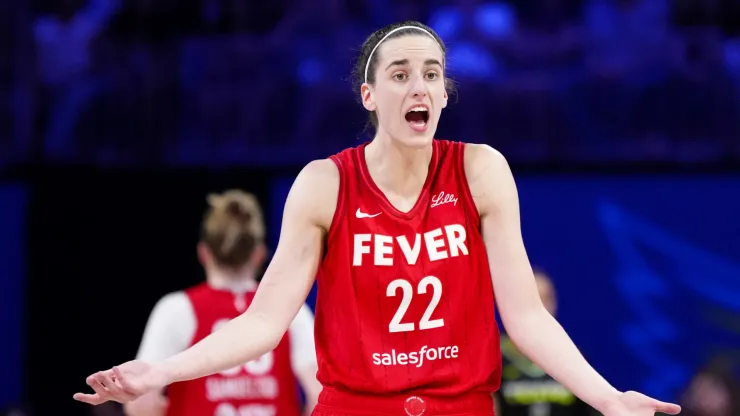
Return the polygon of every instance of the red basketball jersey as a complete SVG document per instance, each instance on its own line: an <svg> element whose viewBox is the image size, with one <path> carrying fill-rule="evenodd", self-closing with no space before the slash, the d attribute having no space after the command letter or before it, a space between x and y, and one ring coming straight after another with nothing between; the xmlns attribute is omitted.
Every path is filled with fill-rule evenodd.
<svg viewBox="0 0 740 416"><path fill-rule="evenodd" d="M170 402L167 416L298 416L301 412L296 382L291 368L289 338L287 333L274 350L253 361L218 374L170 385L167 392ZM198 324L192 344L201 340L230 320L238 316L251 302L255 292L248 292L242 295L236 294L229 291L214 289L205 283L186 290Z"/></svg>
<svg viewBox="0 0 740 416"><path fill-rule="evenodd" d="M365 144L330 157L340 171L340 188L336 211L328 236L328 247L319 269L315 332L319 368L318 378L325 386L371 394L411 393L434 396L452 396L473 391L495 391L499 386L501 361L498 329L494 316L494 297L488 261L481 235L479 215L469 190L464 170L464 143L434 140L432 157L426 182L415 206L407 214L394 208L370 177L364 157Z"/></svg>

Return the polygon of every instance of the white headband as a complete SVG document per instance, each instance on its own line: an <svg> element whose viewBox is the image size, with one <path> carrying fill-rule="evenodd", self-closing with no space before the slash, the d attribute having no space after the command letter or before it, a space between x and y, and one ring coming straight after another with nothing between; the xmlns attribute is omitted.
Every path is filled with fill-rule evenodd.
<svg viewBox="0 0 740 416"><path fill-rule="evenodd" d="M398 31L406 29L413 29L421 31L425 33L431 37L437 42L436 38L428 31L420 27L416 26L402 26L392 30L385 35L375 46L370 53L367 60L364 75L364 80L367 84L368 76L367 78L369 66L372 59L373 55L382 42L386 40L389 36Z"/></svg>

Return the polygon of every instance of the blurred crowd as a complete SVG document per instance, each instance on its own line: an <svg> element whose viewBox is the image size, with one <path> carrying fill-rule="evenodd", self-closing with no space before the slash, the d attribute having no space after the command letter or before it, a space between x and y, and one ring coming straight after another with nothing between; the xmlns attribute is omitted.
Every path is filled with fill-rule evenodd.
<svg viewBox="0 0 740 416"><path fill-rule="evenodd" d="M411 19L423 21L438 31L449 47L449 73L458 83L458 100L445 111L438 137L490 143L516 161L732 161L740 157L740 0L316 0L309 2L297 0L32 0L5 5L3 37L0 79L0 155L55 162L205 164L254 163L301 163L366 139L365 114L352 91L349 76L354 55L369 32L392 21Z"/></svg>

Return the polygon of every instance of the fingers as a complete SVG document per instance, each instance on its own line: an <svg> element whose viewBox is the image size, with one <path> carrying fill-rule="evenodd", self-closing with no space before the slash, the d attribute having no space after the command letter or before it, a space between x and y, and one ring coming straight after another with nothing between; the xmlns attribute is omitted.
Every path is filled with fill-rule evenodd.
<svg viewBox="0 0 740 416"><path fill-rule="evenodd" d="M73 396L73 399L93 405L98 405L108 401L115 401L120 403L124 403L135 399L136 395L125 388L120 381L120 371L117 375L112 369L107 371L95 373L87 378L86 382L95 392L95 394L88 394L78 393Z"/></svg>
<svg viewBox="0 0 740 416"><path fill-rule="evenodd" d="M110 400L110 395L103 382L104 380L99 376L99 372L88 377L86 381L89 386L93 389L98 397L102 400L101 403Z"/></svg>
<svg viewBox="0 0 740 416"><path fill-rule="evenodd" d="M681 409L679 405L671 403L663 402L655 400L655 411L671 415L675 415L680 413Z"/></svg>
<svg viewBox="0 0 740 416"><path fill-rule="evenodd" d="M123 403L135 399L135 395L127 391L121 386L120 382L112 370L109 370L104 372L100 372L95 375L95 380L102 384L111 396L113 400Z"/></svg>
<svg viewBox="0 0 740 416"><path fill-rule="evenodd" d="M136 387L131 384L128 379L123 374L118 367L114 367L111 371L114 378L120 385L123 390L127 392L132 394L137 395L141 394Z"/></svg>
<svg viewBox="0 0 740 416"><path fill-rule="evenodd" d="M73 395L73 399L82 402L92 405L98 405L103 403L107 401L97 394L89 394L77 393Z"/></svg>

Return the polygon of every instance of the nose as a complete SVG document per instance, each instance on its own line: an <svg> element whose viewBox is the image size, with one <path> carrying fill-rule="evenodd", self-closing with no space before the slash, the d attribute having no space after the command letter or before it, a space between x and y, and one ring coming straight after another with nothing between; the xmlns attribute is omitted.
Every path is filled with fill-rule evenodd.
<svg viewBox="0 0 740 416"><path fill-rule="evenodd" d="M411 84L411 94L416 98L421 97L425 97L427 94L427 86L424 80L423 76L417 76L412 79Z"/></svg>

